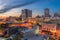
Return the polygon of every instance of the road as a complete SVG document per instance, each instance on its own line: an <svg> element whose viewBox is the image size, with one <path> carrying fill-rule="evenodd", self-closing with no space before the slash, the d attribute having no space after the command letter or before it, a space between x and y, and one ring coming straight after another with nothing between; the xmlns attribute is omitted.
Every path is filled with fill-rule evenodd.
<svg viewBox="0 0 60 40"><path fill-rule="evenodd" d="M26 38L29 40L44 40L43 36L38 35L40 36L33 36ZM23 39L22 38L22 40L23 40Z"/></svg>
<svg viewBox="0 0 60 40"><path fill-rule="evenodd" d="M34 36L34 37L27 39L30 40L41 40L45 39L41 36Z"/></svg>

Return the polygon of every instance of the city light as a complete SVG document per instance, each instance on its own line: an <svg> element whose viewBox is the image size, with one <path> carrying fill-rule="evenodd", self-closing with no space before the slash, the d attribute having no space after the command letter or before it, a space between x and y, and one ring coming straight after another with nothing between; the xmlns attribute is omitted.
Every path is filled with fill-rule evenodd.
<svg viewBox="0 0 60 40"><path fill-rule="evenodd" d="M0 40L60 40L60 7L59 3L60 5L60 0L52 0L54 1L50 0L49 1L45 0L0 0Z"/></svg>

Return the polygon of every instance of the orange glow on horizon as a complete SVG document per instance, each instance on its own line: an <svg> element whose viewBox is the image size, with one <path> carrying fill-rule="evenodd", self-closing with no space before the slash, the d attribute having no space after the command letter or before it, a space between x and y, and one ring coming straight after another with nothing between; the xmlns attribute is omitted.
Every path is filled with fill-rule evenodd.
<svg viewBox="0 0 60 40"><path fill-rule="evenodd" d="M0 16L1 19L6 19L8 17L6 16Z"/></svg>

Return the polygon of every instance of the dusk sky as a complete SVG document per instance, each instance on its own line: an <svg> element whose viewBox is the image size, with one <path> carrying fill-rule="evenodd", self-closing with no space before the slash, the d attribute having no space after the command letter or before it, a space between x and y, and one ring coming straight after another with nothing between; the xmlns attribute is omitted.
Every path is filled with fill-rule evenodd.
<svg viewBox="0 0 60 40"><path fill-rule="evenodd" d="M45 8L49 8L50 9L50 13L51 15L55 13L56 12L60 14L60 0L0 0L0 16L19 16L21 14L21 10L24 9L29 9L33 11L33 16L39 15L43 15L44 14L44 10Z"/></svg>

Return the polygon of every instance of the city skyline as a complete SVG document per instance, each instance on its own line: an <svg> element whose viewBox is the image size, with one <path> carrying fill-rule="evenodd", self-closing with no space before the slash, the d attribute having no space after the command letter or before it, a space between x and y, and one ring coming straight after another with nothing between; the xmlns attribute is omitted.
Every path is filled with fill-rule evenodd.
<svg viewBox="0 0 60 40"><path fill-rule="evenodd" d="M29 9L33 11L33 16L36 16L36 15L43 15L44 14L44 10L45 8L49 8L50 12L51 15L53 15L56 12L60 14L60 5L59 5L60 4L60 0L38 0L37 2L20 7L12 8L12 9L6 12L3 13L0 13L0 16L3 16L4 15L4 16L7 16L8 15L8 16L17 16L21 14L21 11L22 9ZM11 7L13 5L13 6L19 5L24 2L28 2L27 0L24 1L24 0L22 0L23 2L21 2L21 0L13 0L13 1L11 0L10 2L9 0L0 0L0 4L1 6L0 6L0 10L5 8L5 7L9 7L9 6ZM11 5L11 4L13 4ZM31 0L30 0L31 1ZM33 0L34 1L34 0ZM21 2L21 3L20 2ZM7 6L6 6L7 5Z"/></svg>

